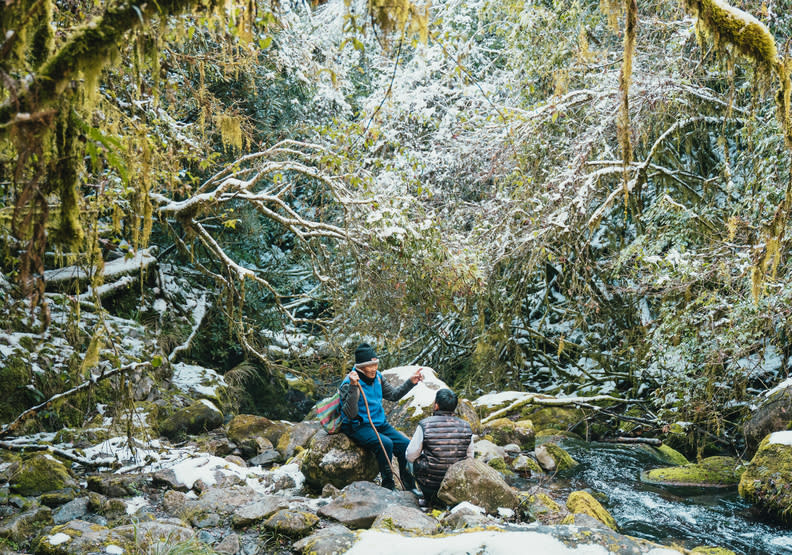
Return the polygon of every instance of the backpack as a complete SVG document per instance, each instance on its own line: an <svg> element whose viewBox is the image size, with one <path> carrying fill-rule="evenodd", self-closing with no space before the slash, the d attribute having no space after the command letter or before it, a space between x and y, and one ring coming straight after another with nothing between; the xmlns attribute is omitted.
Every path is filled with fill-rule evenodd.
<svg viewBox="0 0 792 555"><path fill-rule="evenodd" d="M340 432L342 422L342 418L339 393L337 390L333 395L319 401L316 405L317 418L325 431L329 434L334 434Z"/></svg>

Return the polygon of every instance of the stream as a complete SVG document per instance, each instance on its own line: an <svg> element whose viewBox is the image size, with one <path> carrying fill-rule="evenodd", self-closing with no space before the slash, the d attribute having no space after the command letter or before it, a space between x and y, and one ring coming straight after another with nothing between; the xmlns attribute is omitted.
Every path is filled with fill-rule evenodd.
<svg viewBox="0 0 792 555"><path fill-rule="evenodd" d="M600 499L616 520L622 533L669 545L675 543L689 549L701 545L725 547L739 554L792 554L792 530L764 519L752 511L751 506L738 496L736 488L716 491L701 488L665 489L640 482L639 477L642 470L666 465L640 446L578 441L565 439L558 442L582 465L566 478L555 477L551 487L571 491L586 488L605 495L608 500Z"/></svg>

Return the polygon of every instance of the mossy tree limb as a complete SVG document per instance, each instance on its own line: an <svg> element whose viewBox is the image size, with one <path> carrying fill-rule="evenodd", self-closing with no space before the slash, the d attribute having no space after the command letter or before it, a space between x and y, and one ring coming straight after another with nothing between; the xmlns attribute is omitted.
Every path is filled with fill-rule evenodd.
<svg viewBox="0 0 792 555"><path fill-rule="evenodd" d="M632 74L632 64L635 48L635 40L637 24L637 0L625 0L626 7L623 61L619 78L619 84L621 100L620 112L618 119L618 138L622 150L623 166L623 186L625 205L625 210L629 199L629 166L632 161L633 155L630 126L629 105L629 90Z"/></svg>

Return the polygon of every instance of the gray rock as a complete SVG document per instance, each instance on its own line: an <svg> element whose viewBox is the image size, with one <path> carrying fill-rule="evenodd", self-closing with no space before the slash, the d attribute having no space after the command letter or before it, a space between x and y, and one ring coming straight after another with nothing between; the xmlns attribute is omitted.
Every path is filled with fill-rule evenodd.
<svg viewBox="0 0 792 555"><path fill-rule="evenodd" d="M164 493L162 505L165 511L174 516L178 516L187 508L195 504L195 500L188 498L187 495L182 492L174 490L169 490Z"/></svg>
<svg viewBox="0 0 792 555"><path fill-rule="evenodd" d="M321 428L318 422L312 422L300 422L289 428L281 437L277 447L284 460L287 460L293 456L298 447L305 447L313 437Z"/></svg>
<svg viewBox="0 0 792 555"><path fill-rule="evenodd" d="M73 500L60 507L54 511L52 517L54 524L58 525L63 524L72 520L79 519L85 516L89 512L88 505L90 500L86 497L82 497Z"/></svg>
<svg viewBox="0 0 792 555"><path fill-rule="evenodd" d="M392 505L401 505L418 509L417 502L412 494L406 492L392 491L381 487L369 482L358 481L351 484L343 489L335 499L318 510L318 515L336 520L352 529L369 528L379 515Z"/></svg>
<svg viewBox="0 0 792 555"><path fill-rule="evenodd" d="M267 520L263 522L263 527L286 535L299 537L304 536L318 523L319 519L316 515L306 511L287 509L281 509L270 516Z"/></svg>
<svg viewBox="0 0 792 555"><path fill-rule="evenodd" d="M164 469L156 472L151 475L152 479L154 485L160 487L167 487L180 492L186 492L190 489L185 484L181 482L172 469Z"/></svg>
<svg viewBox="0 0 792 555"><path fill-rule="evenodd" d="M248 504L259 498L260 494L256 493L253 489L248 486L236 486L228 488L211 488L203 492L199 498L194 501L194 509L208 513L213 512L223 516L228 516L235 512L238 508Z"/></svg>
<svg viewBox="0 0 792 555"><path fill-rule="evenodd" d="M490 514L496 514L499 507L514 509L518 506L517 492L505 482L499 472L479 460L471 459L465 459L456 463L449 468L438 492L438 498L450 505L455 505L466 500L483 508Z"/></svg>
<svg viewBox="0 0 792 555"><path fill-rule="evenodd" d="M40 537L33 552L55 555L69 555L77 553L89 553L94 552L103 553L107 545L115 543L112 541L108 542L109 531L106 527L83 520L77 519L52 529L49 534ZM62 542L63 536L59 536L53 545L52 540L57 534L63 534L69 538Z"/></svg>
<svg viewBox="0 0 792 555"><path fill-rule="evenodd" d="M444 526L452 530L458 530L466 528L471 528L485 526L495 523L495 520L478 510L476 510L471 507L456 508L445 516L441 522Z"/></svg>
<svg viewBox="0 0 792 555"><path fill-rule="evenodd" d="M282 496L268 495L269 496L257 497L254 502L241 507L235 510L232 516L232 523L234 527L241 528L245 527L267 518L279 510L288 508L289 504L288 500Z"/></svg>
<svg viewBox="0 0 792 555"><path fill-rule="evenodd" d="M52 522L52 511L49 507L43 506L39 506L28 510L22 513L14 515L0 521L0 538L6 538L18 543L28 539L38 524L48 524Z"/></svg>
<svg viewBox="0 0 792 555"><path fill-rule="evenodd" d="M130 543L134 543L142 549L157 552L163 552L165 548L179 542L185 542L194 536L194 530L186 526L178 519L161 519L159 520L149 521L118 527L109 531L107 539Z"/></svg>
<svg viewBox="0 0 792 555"><path fill-rule="evenodd" d="M273 448L264 451L250 459L248 462L250 466L254 466L258 465L265 466L270 465L274 463L282 461L282 457L280 452Z"/></svg>
<svg viewBox="0 0 792 555"><path fill-rule="evenodd" d="M747 455L752 456L756 451L761 440L772 432L790 429L792 425L792 386L777 391L768 397L763 399L760 406L753 413L743 426L743 430L746 446L748 450Z"/></svg>
<svg viewBox="0 0 792 555"><path fill-rule="evenodd" d="M474 443L474 454L475 458L480 460L485 463L486 463L495 458L501 458L505 460L507 454L505 449L488 440L480 440Z"/></svg>
<svg viewBox="0 0 792 555"><path fill-rule="evenodd" d="M300 469L304 476L308 486L318 490L329 483L341 489L354 481L372 481L378 472L378 468L375 456L357 446L344 433L329 435L322 430L314 435L301 462Z"/></svg>
<svg viewBox="0 0 792 555"><path fill-rule="evenodd" d="M213 547L214 551L222 555L235 555L241 550L241 546L239 536L235 533L229 533L223 540Z"/></svg>
<svg viewBox="0 0 792 555"><path fill-rule="evenodd" d="M336 524L320 530L300 540L293 545L295 551L308 555L334 555L346 552L353 545L356 540L356 535L344 525Z"/></svg>
<svg viewBox="0 0 792 555"><path fill-rule="evenodd" d="M439 532L440 524L436 519L428 515L423 513L420 509L398 505L394 505L386 508L376 519L372 525L372 528L378 528L403 532L419 535L431 535Z"/></svg>
<svg viewBox="0 0 792 555"><path fill-rule="evenodd" d="M611 530L608 526L594 517L584 513L572 513L565 518L563 524L567 525L571 524L576 526L590 528Z"/></svg>
<svg viewBox="0 0 792 555"><path fill-rule="evenodd" d="M220 525L221 520L220 516L215 513L211 513L198 517L193 517L190 522L197 528L201 529L206 528L211 528L216 527Z"/></svg>
<svg viewBox="0 0 792 555"><path fill-rule="evenodd" d="M520 453L522 449L518 444L514 443L510 443L502 447L508 456L512 457Z"/></svg>

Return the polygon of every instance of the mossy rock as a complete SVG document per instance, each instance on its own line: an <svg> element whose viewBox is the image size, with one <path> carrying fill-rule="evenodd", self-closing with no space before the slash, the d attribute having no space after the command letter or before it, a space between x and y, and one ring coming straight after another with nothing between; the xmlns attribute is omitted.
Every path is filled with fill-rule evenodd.
<svg viewBox="0 0 792 555"><path fill-rule="evenodd" d="M483 425L481 431L485 437L491 437L491 441L496 444L501 446L513 443L517 444L524 450L532 450L535 445L535 436L533 424L530 420L523 420L515 422L507 418L500 418Z"/></svg>
<svg viewBox="0 0 792 555"><path fill-rule="evenodd" d="M538 430L535 433L535 440L547 441L548 439L559 438L582 439L580 435L566 430L562 430L555 428L548 428L544 429Z"/></svg>
<svg viewBox="0 0 792 555"><path fill-rule="evenodd" d="M761 441L754 457L746 467L741 477L738 488L739 494L749 502L757 506L763 511L784 522L792 523L792 446L781 443L771 443L774 434L770 434Z"/></svg>
<svg viewBox="0 0 792 555"><path fill-rule="evenodd" d="M319 517L314 514L305 511L286 509L282 509L273 514L262 523L263 527L273 531L278 532L294 537L301 537L306 535L319 523Z"/></svg>
<svg viewBox="0 0 792 555"><path fill-rule="evenodd" d="M641 472L641 481L649 484L683 487L726 488L737 486L743 469L739 467L739 461L733 457L719 456L704 458L700 463L696 463L679 466L655 469Z"/></svg>
<svg viewBox="0 0 792 555"><path fill-rule="evenodd" d="M547 494L543 492L529 494L522 491L519 495L521 511L531 519L535 520L547 525L559 524L568 513L566 509L560 505Z"/></svg>
<svg viewBox="0 0 792 555"><path fill-rule="evenodd" d="M513 474L504 459L500 457L494 457L487 462L488 465L496 470L501 473L508 476Z"/></svg>
<svg viewBox="0 0 792 555"><path fill-rule="evenodd" d="M65 466L53 457L48 455L37 454L16 464L10 473L9 486L11 491L26 496L38 496L44 493L69 488L76 488L77 484Z"/></svg>
<svg viewBox="0 0 792 555"><path fill-rule="evenodd" d="M669 446L664 444L659 447L655 448L655 449L660 455L662 459L672 464L679 465L685 465L690 464L688 460L683 454Z"/></svg>
<svg viewBox="0 0 792 555"><path fill-rule="evenodd" d="M478 413L470 400L466 399L459 399L456 411L456 415L469 423L474 434L479 434L481 431L481 422Z"/></svg>
<svg viewBox="0 0 792 555"><path fill-rule="evenodd" d="M160 434L172 440L183 439L186 435L195 434L214 429L222 425L224 418L222 413L209 400L199 400L187 407L178 411L160 423L159 430Z"/></svg>
<svg viewBox="0 0 792 555"><path fill-rule="evenodd" d="M92 552L103 553L107 544L109 529L103 526L81 520L74 520L65 524L52 528L47 535L42 536L36 543L34 551L37 555L70 555L76 553L88 553Z"/></svg>
<svg viewBox="0 0 792 555"><path fill-rule="evenodd" d="M613 530L618 532L618 526L610 513L590 494L584 491L575 491L570 494L565 505L571 513L577 513L586 514L601 522Z"/></svg>
<svg viewBox="0 0 792 555"><path fill-rule="evenodd" d="M0 368L0 381L3 385L4 396L3 401L0 405L0 424L8 423L32 405L34 401L32 392L25 387L31 384L32 376L31 365L20 356L12 355L4 360Z"/></svg>
<svg viewBox="0 0 792 555"><path fill-rule="evenodd" d="M690 552L691 554L706 555L735 555L737 554L733 551L725 548L708 546L700 546L693 548Z"/></svg>
<svg viewBox="0 0 792 555"><path fill-rule="evenodd" d="M749 456L753 455L764 438L773 432L792 429L792 388L784 388L775 392L762 402L758 409L753 412L750 417L743 425L743 433Z"/></svg>
<svg viewBox="0 0 792 555"><path fill-rule="evenodd" d="M514 459L511 464L511 469L516 472L533 475L536 474L541 474L544 472L538 463L532 458L526 455L522 454Z"/></svg>
<svg viewBox="0 0 792 555"><path fill-rule="evenodd" d="M580 464L575 460L562 448L556 444L551 442L547 442L539 446L535 449L537 460L544 470L551 472L563 472L574 468Z"/></svg>
<svg viewBox="0 0 792 555"><path fill-rule="evenodd" d="M269 440L273 445L277 445L281 437L288 429L289 425L283 422L271 420L265 417L261 416L246 414L241 414L236 416L227 424L226 429L229 439L240 445L254 441L256 437L263 437Z"/></svg>
<svg viewBox="0 0 792 555"><path fill-rule="evenodd" d="M532 421L535 430L556 429L572 431L585 420L585 414L581 409L577 408L557 406L540 406L530 405L521 410L521 419L527 419Z"/></svg>

